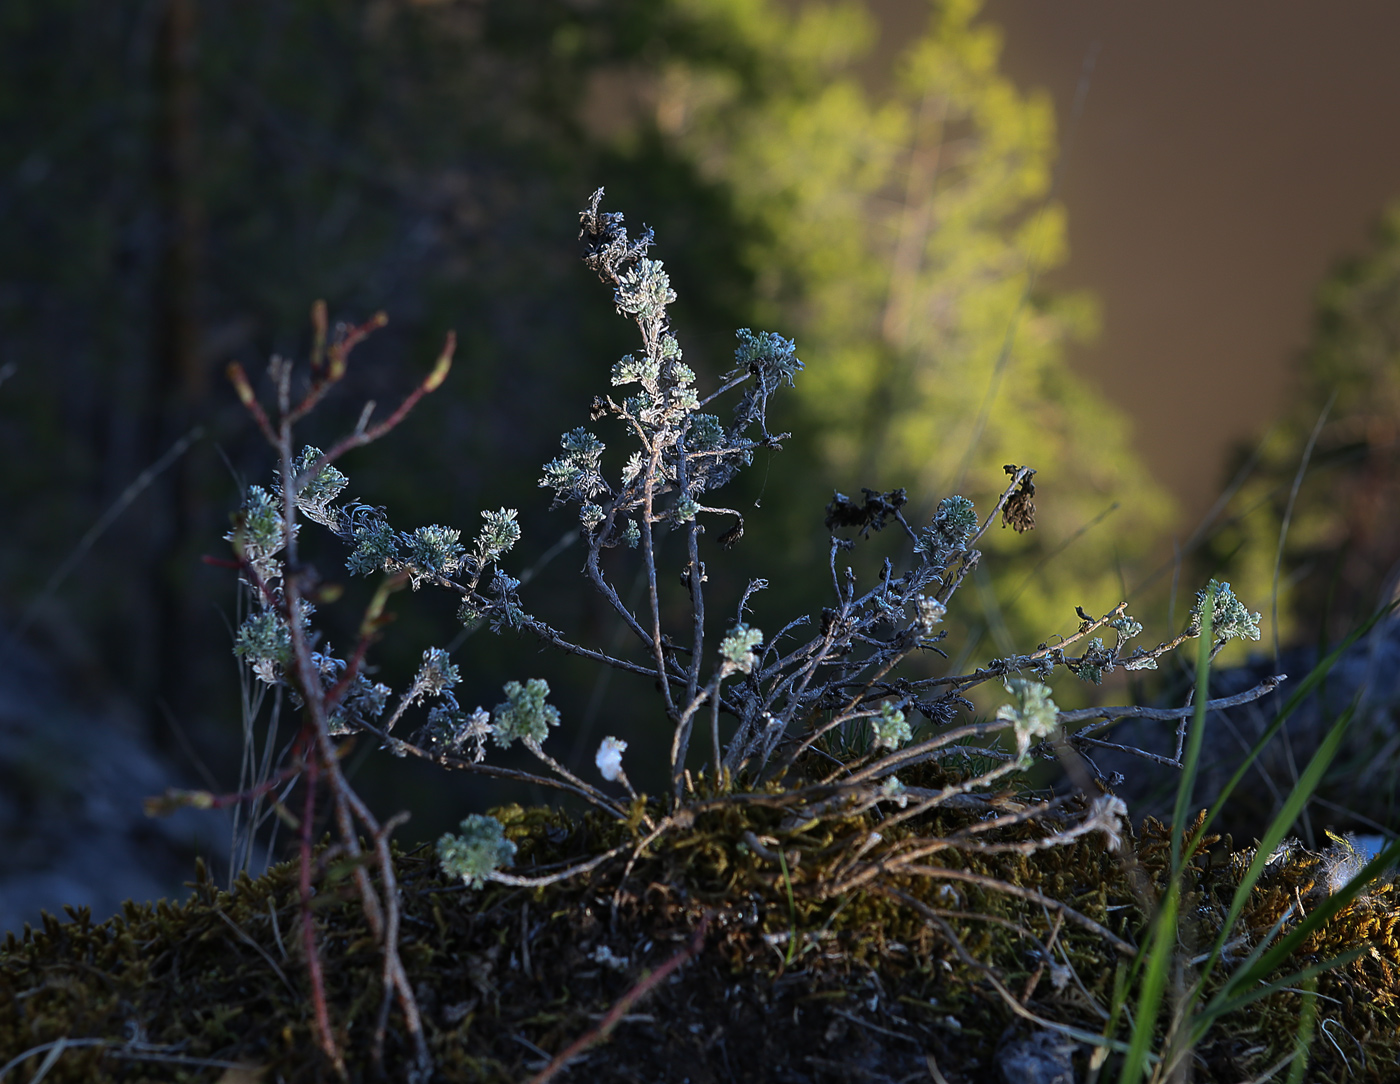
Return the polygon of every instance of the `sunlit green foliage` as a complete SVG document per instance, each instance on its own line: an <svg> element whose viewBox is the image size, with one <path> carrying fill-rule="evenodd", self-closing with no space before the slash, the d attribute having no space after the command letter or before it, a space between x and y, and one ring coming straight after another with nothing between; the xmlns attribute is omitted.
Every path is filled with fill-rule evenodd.
<svg viewBox="0 0 1400 1084"><path fill-rule="evenodd" d="M1170 519L1170 504L1130 450L1125 420L1065 365L1064 346L1093 333L1097 314L1090 298L1040 291L1035 279L1066 260L1065 214L1050 192L1056 151L1054 114L1045 95L1023 93L998 71L999 34L978 21L977 0L935 2L929 28L898 60L892 86L867 89L856 72L877 37L872 16L858 4L808 5L795 13L772 1L677 0L676 7L712 35L763 59L752 67L713 59L674 58L660 75L655 119L664 136L693 157L702 173L728 189L746 229L744 251L758 282L761 318L799 334L811 375L797 391L834 485L906 486L927 516L938 499L956 488L981 501L998 488L1002 464L1033 462L1047 488L1039 536L1023 538L997 532L983 541L1009 572L994 587L1011 631L1062 627L1076 604L1110 604L1122 591L1115 565L1137 556ZM1076 540L1071 556L1028 581L1031 566L1116 502L1110 525ZM1006 550L1026 555L1007 566Z"/></svg>

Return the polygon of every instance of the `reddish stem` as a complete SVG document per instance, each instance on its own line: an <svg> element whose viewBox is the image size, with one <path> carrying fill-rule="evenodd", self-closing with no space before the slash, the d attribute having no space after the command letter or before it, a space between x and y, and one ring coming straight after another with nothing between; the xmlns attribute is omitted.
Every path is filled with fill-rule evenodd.
<svg viewBox="0 0 1400 1084"><path fill-rule="evenodd" d="M399 407L384 421L364 431L357 431L342 439L309 468L319 470L324 464L332 462L351 450L380 439L403 421L422 397L438 388L445 379L450 368L456 345L455 332L448 331L443 349L431 373L409 393Z"/></svg>
<svg viewBox="0 0 1400 1084"><path fill-rule="evenodd" d="M226 373L242 403L254 419L264 436L275 448L279 446L277 437L264 410L255 395L243 367L238 362L231 362L226 369Z"/></svg>
<svg viewBox="0 0 1400 1084"><path fill-rule="evenodd" d="M660 967L645 977L616 1003L596 1028L580 1037L562 1052L554 1057L528 1084L544 1084L551 1079L573 1059L592 1046L606 1039L636 1001L645 996L681 966L696 955L702 946L710 917L707 913L701 920L688 946L679 951Z"/></svg>
<svg viewBox="0 0 1400 1084"><path fill-rule="evenodd" d="M320 767L313 756L306 763L305 796L300 838L299 885L303 944L311 990L317 1036L322 1049L342 1079L346 1078L346 1068L331 1029L326 999L323 972L316 941L311 903L312 897L312 837L315 808L315 796Z"/></svg>

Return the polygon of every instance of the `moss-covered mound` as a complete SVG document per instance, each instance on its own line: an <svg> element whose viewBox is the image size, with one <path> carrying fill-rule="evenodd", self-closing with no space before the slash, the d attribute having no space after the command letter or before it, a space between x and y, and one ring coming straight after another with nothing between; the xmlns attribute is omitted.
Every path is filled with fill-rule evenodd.
<svg viewBox="0 0 1400 1084"><path fill-rule="evenodd" d="M644 978L680 953L686 961L628 1007L609 1034L569 1063L555 1080L658 1082L992 1080L1028 1039L1050 1037L1084 1080L1092 1048L1046 1025L1102 1034L1117 979L1125 978L1165 865L1163 829L1153 822L1119 854L1106 851L1102 834L1025 855L936 850L920 874L880 875L833 894L853 860L847 840L874 827L867 814L814 826L783 824L781 810L735 803L710 809L630 862L627 852L590 872L540 889L491 884L478 891L445 881L429 847L397 855L404 919L402 946L441 1080L521 1082L590 1031ZM317 1047L301 950L296 867L288 863L224 893L202 873L184 905L128 906L124 915L97 926L80 910L9 941L0 952L0 1065L14 1057L5 1080L85 1081L316 1081L331 1076ZM1307 1080L1400 1080L1398 908L1394 886L1384 883L1338 917L1290 963L1299 966L1360 944L1367 954L1322 978ZM330 867L319 877L315 913L330 1013L354 1080L374 1078L369 1047L382 1000L379 955L343 868ZM1293 1050L1301 996L1284 991L1224 1020L1194 1052L1197 1079L1238 1081L1256 1076ZM515 873L567 863L627 840L631 828L590 816L574 821L554 809L497 810L518 850ZM1193 866L1181 933L1184 960L1209 948L1242 866L1226 843ZM1295 850L1256 888L1244 923L1254 940L1292 904L1306 908L1323 893L1328 856ZM979 820L974 809L922 817L891 829L915 841L938 839ZM384 1068L389 1080L406 1079L409 1048L395 1013ZM1036 837L1023 824L995 834L1002 842Z"/></svg>

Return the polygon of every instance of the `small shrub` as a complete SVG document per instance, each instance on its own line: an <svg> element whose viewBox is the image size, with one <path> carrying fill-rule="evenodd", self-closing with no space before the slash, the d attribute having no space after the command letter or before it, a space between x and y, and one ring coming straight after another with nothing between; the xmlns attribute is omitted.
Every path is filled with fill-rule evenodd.
<svg viewBox="0 0 1400 1084"><path fill-rule="evenodd" d="M367 920L385 956L385 999L395 999L418 1050L417 1073L431 1072L415 999L396 951L399 908L387 838L396 821L379 822L340 772L338 743L357 737L452 770L502 775L575 794L619 826L625 842L539 877L509 868L518 852L498 819L474 814L436 844L442 871L475 889L490 881L537 887L586 872L630 850L628 869L648 847L691 830L701 815L762 809L783 811L781 834L825 831L828 873L801 888L828 900L879 878L929 875L923 860L936 850L1031 854L1099 833L1116 850L1125 834L1123 803L1104 793L1090 754L1112 722L1142 712L1132 706L1059 712L1051 693L1057 670L1093 684L1118 668L1142 670L1202 631L1202 604L1209 598L1216 616L1206 662L1232 637L1258 637L1257 621L1222 583L1206 587L1182 634L1149 648L1126 646L1143 628L1121 604L1098 618L1079 610L1080 626L1070 636L957 673L940 672L949 602L982 557L976 544L997 519L1021 532L1035 527L1033 467L1011 464L1001 496L983 515L961 494L945 496L928 525L907 522L905 491L865 492L860 503L838 493L827 508L831 600L820 613L795 617L768 634L748 623L750 601L768 581L750 580L734 613L720 617L707 607L702 541L711 561L741 538L745 517L718 494L762 449L779 449L788 434L769 431L769 400L803 372L795 343L772 332L738 331L733 364L713 391L700 388L666 317L675 295L663 262L650 258L651 232L629 238L620 214L601 211L601 189L581 214L584 261L611 290L613 305L636 325L640 348L612 366L612 391L593 400L588 423L566 432L538 484L577 516L587 580L625 622L637 647L631 654L577 641L531 613L522 581L501 567L521 537L515 508L484 512L476 535L438 524L400 530L385 510L339 499L350 481L334 464L346 451L382 437L448 376L451 337L436 366L396 411L374 426L368 408L356 429L326 450L296 445L294 430L345 372L350 352L383 318L327 336L324 307L314 310L318 344L300 400L290 363L275 358L269 369L277 410L269 416L238 366L229 371L239 395L277 454L278 474L270 488L250 487L229 536L250 606L234 647L257 681L283 690L301 707L303 720L285 767L249 793L221 799L168 795L167 804L247 800L302 779L305 798L300 820L304 934L319 1038L328 1059L342 1064L319 978L311 904L312 826L319 799L331 806L338 837L331 854L349 861ZM384 623L388 596L404 584L452 592L462 622L527 633L558 650L655 681L670 741L666 793L637 795L623 767L626 741L604 737L595 759L600 786L577 777L544 750L552 731L569 723L542 679L514 674L494 711L463 708L452 693L460 674L444 649L429 646L409 687L398 694L365 678L366 656ZM314 628L315 605L333 595L297 553L302 518L316 522L347 545L346 571L380 579L351 651L335 656ZM1024 793L1013 813L1000 813L993 794L1057 751L1074 760L1090 793L1077 806ZM896 828L954 808L986 813L988 828L1017 826L1015 841L998 841L972 828L914 845ZM863 584L841 558L862 540L889 527L908 542L900 567L887 560L875 581ZM737 846L778 865L796 915L790 869L800 853L745 829ZM641 569L648 593L639 613L625 604L614 579L625 562L601 560L616 548ZM1003 684L1009 698L989 720L971 717L968 691L990 682ZM486 739L502 750L518 742L544 766L536 773L491 766ZM689 613L677 624L664 609L658 582L682 582ZM629 447L621 472L609 473L601 422ZM931 784L926 768L951 756L978 767ZM698 730L706 747L703 769L688 770ZM679 568L665 566L665 554L679 548ZM382 1049L388 1000L374 1042ZM679 536L680 547L660 546L667 533ZM1184 720L1190 707L1164 714Z"/></svg>

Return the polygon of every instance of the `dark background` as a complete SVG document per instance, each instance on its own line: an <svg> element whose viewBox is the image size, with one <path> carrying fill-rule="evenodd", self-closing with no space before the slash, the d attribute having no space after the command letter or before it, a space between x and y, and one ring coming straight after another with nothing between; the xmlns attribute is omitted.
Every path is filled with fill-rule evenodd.
<svg viewBox="0 0 1400 1084"><path fill-rule="evenodd" d="M24 0L0 11L0 360L15 366L0 388L0 634L46 661L58 684L100 714L120 702L139 736L177 761L182 785L235 786L241 746L236 675L228 653L235 589L229 573L208 567L242 484L266 482L271 461L220 375L231 357L258 374L270 353L305 356L310 301L325 296L336 320L387 310L392 323L357 352L353 382L317 416L305 439L324 442L353 421L365 397L392 405L429 366L449 326L461 342L450 384L382 445L346 459L353 494L390 507L396 527L448 522L472 534L478 508L520 507L526 536L513 570L528 566L570 527L568 514L549 514L535 480L633 335L576 257L577 209L599 183L633 226L654 225L681 300L672 311L689 359L706 378L724 367L736 326L792 331L793 313L752 261L740 200L646 114L648 81L671 59L723 68L760 95L772 61L751 45L711 34L678 3L455 2L277 0L252 9L234 0ZM1349 339L1346 299L1320 311L1314 297L1338 260L1371 246L1370 230L1400 186L1400 73L1388 52L1400 35L1400 12L1388 5L1278 3L1123 5L1100 0L990 0L980 21L1004 28L1001 68L1023 92L1044 87L1054 99L1060 149L1056 198L1067 210L1070 254L1031 301L1087 289L1101 299L1102 333L1068 349L1069 362L1131 416L1134 446L1181 509L1134 576L1164 568L1271 420L1282 426L1251 497L1268 515L1225 525L1185 558L1184 581L1225 573L1250 580L1252 606L1265 608L1278 516L1309 425L1341 375L1351 381L1350 430L1320 444L1344 476L1369 479L1341 513L1343 487L1304 494L1312 518L1284 572L1324 586L1298 593L1292 629L1313 636L1334 578L1313 551L1351 554L1342 624L1369 609L1400 551L1383 517L1394 506L1394 402L1367 392L1376 372L1395 372L1393 344L1318 376L1300 364ZM821 605L822 507L834 485L853 492L864 480L823 470L809 418L782 406L776 424L796 430L790 448L738 486L733 500L766 504L719 595L786 560L800 571L772 592L787 607ZM535 647L476 634L461 699L491 707L504 679L547 675L578 722L560 756L587 768L591 749L645 693L566 660L532 654ZM567 555L543 571L532 596L542 616L594 643L616 632ZM450 598L399 597L400 623L376 658L400 686L425 645L457 635ZM890 58L922 30L928 4L871 0L881 37L858 71L874 96L891 85ZM196 424L203 434L85 549L78 541ZM380 809L429 784L431 774L369 764L363 781ZM1363 323L1389 343L1396 278L1388 271L1382 238ZM47 814L33 770L7 774L19 835ZM460 797L419 812L410 835L426 838L466 811ZM354 584L341 615L326 614L332 644L344 648L365 589ZM307 531L312 555L335 569L339 550ZM472 793L473 807L507 796L489 784Z"/></svg>

